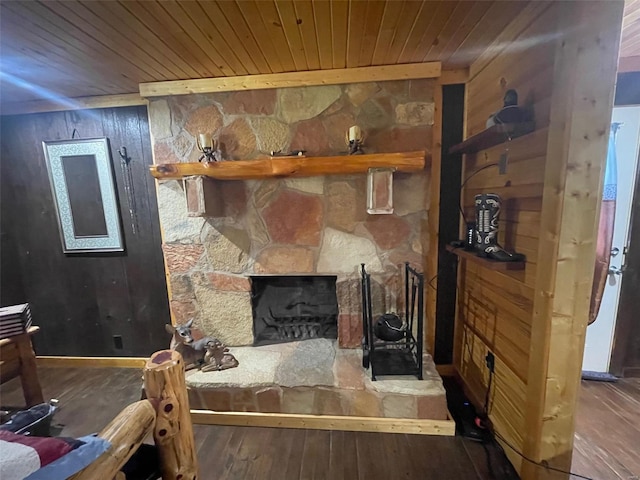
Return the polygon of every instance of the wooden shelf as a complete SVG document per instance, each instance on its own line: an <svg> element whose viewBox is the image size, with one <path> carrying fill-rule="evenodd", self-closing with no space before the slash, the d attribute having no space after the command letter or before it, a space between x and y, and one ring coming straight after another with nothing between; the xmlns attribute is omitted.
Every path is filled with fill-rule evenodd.
<svg viewBox="0 0 640 480"><path fill-rule="evenodd" d="M197 175L201 175L221 180L239 180L269 178L302 177L325 175L366 173L370 168L394 168L399 172L416 172L424 170L427 163L427 151L415 151L413 152L368 154L351 156L347 155L328 157L272 157L264 159L214 162L210 163L180 163L153 165L149 168L153 177L160 179L173 179Z"/></svg>
<svg viewBox="0 0 640 480"><path fill-rule="evenodd" d="M535 130L535 125L530 121L525 123L519 123L495 125L479 133L468 138L462 142L451 147L448 153L453 154L459 153L466 154L474 153L494 146L506 142L511 137L512 139L530 133Z"/></svg>
<svg viewBox="0 0 640 480"><path fill-rule="evenodd" d="M480 257L473 252L468 251L461 248L452 247L451 245L447 245L446 250L460 257L475 263L479 264L488 269L500 271L515 270L522 270L525 268L526 262L500 262L486 258Z"/></svg>

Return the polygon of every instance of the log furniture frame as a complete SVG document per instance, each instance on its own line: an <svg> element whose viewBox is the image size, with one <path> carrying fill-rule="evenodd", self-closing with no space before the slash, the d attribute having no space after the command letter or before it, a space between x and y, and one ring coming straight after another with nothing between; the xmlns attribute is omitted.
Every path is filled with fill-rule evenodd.
<svg viewBox="0 0 640 480"><path fill-rule="evenodd" d="M173 350L163 350L153 354L147 361L143 369L144 386L147 398L129 405L120 412L98 435L111 443L109 449L90 465L72 477L71 480L100 480L109 479L124 480L124 475L120 470L142 443L148 434L152 434L158 450L161 471L163 480L196 480L198 476L198 468L191 416L186 389L183 360L180 354Z"/></svg>
<svg viewBox="0 0 640 480"><path fill-rule="evenodd" d="M40 327L31 325L25 333L7 338L0 339L0 384L19 376L21 381L26 406L30 407L44 402L42 391L39 380L37 370L36 360L31 341L31 336L39 332Z"/></svg>

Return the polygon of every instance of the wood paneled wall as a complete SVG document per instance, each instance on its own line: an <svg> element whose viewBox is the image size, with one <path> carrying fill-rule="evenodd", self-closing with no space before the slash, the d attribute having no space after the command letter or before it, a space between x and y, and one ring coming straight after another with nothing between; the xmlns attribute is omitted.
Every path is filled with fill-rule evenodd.
<svg viewBox="0 0 640 480"><path fill-rule="evenodd" d="M498 193L503 198L499 238L502 247L528 256L525 270L494 271L461 259L459 269L454 363L473 400L483 404L489 375L484 356L491 350L496 358L489 415L496 431L523 454L565 468L570 464L573 429L573 407L579 378L586 323L581 310L589 295L583 287L588 284L589 268L568 270L565 283L556 282L563 266L576 261L589 265L593 257L597 203L592 192L597 191L606 152L607 137L623 2L546 3L538 2L528 5L471 67L467 91L466 131L467 137L484 130L488 116L501 108L505 90L516 88L521 104L533 113L535 132L463 158L463 178L468 178L481 168L498 162L501 154L508 154L507 174L500 175L495 165L471 177L460 196L467 219L474 218L474 196L479 193ZM549 358L560 358L561 344L551 341L553 329L561 329L561 309L573 312L564 321L563 339L570 344L562 366L551 366ZM538 478L545 473L544 468L530 465L506 445L506 453L524 478ZM582 230L578 248L565 258L562 250L571 251L570 228L575 221ZM584 69L588 61L594 72L591 82L567 71L569 63ZM569 152L580 147L590 150L581 168ZM592 8L601 9L609 24L594 19ZM566 195L585 196L577 205ZM592 47L592 58L579 48ZM582 119L575 113L582 107L586 113ZM554 430L552 435L543 437L543 430ZM590 111L579 102L592 102ZM565 245L558 239L565 232ZM559 415L550 411L555 404ZM563 93L569 100L561 104ZM585 27L578 27L581 17Z"/></svg>
<svg viewBox="0 0 640 480"><path fill-rule="evenodd" d="M34 323L41 327L41 332L33 339L39 355L108 356L147 356L169 344L164 325L170 321L154 181L147 171L152 159L146 107L127 107L2 117L2 144L1 169L2 193L1 229L3 234L1 303L5 305L20 301L30 301ZM42 147L42 140L70 139L75 129L80 138L107 137L110 141L126 252L109 254L63 254L54 204ZM117 150L124 145L130 157L138 217L138 231L133 235L129 214L123 175ZM12 289L13 278L22 279L23 291ZM113 335L122 336L122 349L115 348ZM13 255L3 249L6 245L13 248Z"/></svg>
<svg viewBox="0 0 640 480"><path fill-rule="evenodd" d="M536 132L472 155L464 156L464 179L483 167L497 162L508 147L508 165L506 174L499 176L497 167L487 168L470 179L463 190L462 198L465 214L470 221L474 218L474 196L479 193L492 192L500 194L503 201L500 223L499 241L508 250L523 253L528 257L525 271L492 271L470 262L460 261L459 272L458 318L456 362L459 372L475 399L484 399L488 374L485 362L486 351L492 351L496 357L494 393L491 398L490 416L497 430L519 449L523 448L524 412L537 261L538 241L542 203L545 159L546 154L555 52L555 42L547 41L521 49L516 46L531 39L551 36L555 28L554 11L549 5L540 4L528 9L505 31L504 38L509 43L501 51L483 55L472 67L467 99L467 137L484 130L487 117L502 106L502 97L507 89L516 88L521 105L526 105L535 113ZM511 460L518 468L520 463L518 456L511 455Z"/></svg>

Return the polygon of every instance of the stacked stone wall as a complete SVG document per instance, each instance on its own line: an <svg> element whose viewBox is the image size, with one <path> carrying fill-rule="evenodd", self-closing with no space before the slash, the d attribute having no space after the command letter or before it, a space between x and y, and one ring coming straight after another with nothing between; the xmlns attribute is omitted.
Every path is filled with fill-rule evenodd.
<svg viewBox="0 0 640 480"><path fill-rule="evenodd" d="M171 296L171 309L177 323L193 317L201 328L230 345L247 345L253 343L249 276L257 274L334 274L338 275L339 329L340 344L344 347L358 347L361 335L358 265L363 262L374 275L375 311L401 310L398 275L405 260L422 269L427 242L428 172L417 174L396 174L394 181L394 215L367 215L366 210L366 175L221 182L225 214L216 218L188 218L182 184L177 179L158 183L158 203ZM365 133L366 152L394 152L430 149L433 118L433 80L401 81L177 96L152 100L148 105L155 163L195 162L199 156L195 140L200 132L210 134L220 143L226 160L255 159L268 155L270 151L306 150L309 156L338 155L346 152L345 131L357 123Z"/></svg>

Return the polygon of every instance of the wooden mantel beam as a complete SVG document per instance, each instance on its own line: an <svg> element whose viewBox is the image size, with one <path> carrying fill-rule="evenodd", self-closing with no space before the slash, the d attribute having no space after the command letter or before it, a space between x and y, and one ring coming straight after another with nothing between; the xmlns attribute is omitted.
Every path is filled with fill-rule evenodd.
<svg viewBox="0 0 640 480"><path fill-rule="evenodd" d="M143 83L139 85L141 97L150 97L221 92L230 91L279 88L322 85L331 85L352 83L413 79L424 78L438 78L441 74L441 62L436 62L419 63L338 69L322 70L239 76Z"/></svg>
<svg viewBox="0 0 640 480"><path fill-rule="evenodd" d="M227 161L208 163L178 163L153 165L149 168L153 177L160 179L173 179L196 175L200 175L221 180L238 180L313 176L339 174L350 174L365 173L371 168L392 168L400 172L415 172L423 170L427 162L427 151L416 151L415 152L370 154L353 156L316 157L274 157L256 160Z"/></svg>

